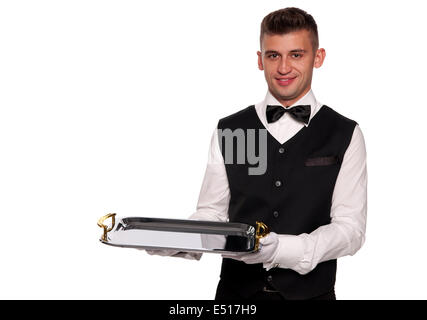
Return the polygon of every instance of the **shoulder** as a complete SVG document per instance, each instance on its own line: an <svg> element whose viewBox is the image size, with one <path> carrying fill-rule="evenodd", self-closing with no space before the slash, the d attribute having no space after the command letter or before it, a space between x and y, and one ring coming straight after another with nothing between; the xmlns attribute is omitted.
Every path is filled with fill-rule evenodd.
<svg viewBox="0 0 427 320"><path fill-rule="evenodd" d="M353 127L359 124L354 120L347 117L336 111L330 107L326 105L323 105L321 109L324 116L330 120L338 125L351 126Z"/></svg>
<svg viewBox="0 0 427 320"><path fill-rule="evenodd" d="M225 117L221 118L218 122L218 128L226 128L237 127L242 124L253 119L254 115L256 116L256 114L255 105L251 105L249 106L244 108Z"/></svg>

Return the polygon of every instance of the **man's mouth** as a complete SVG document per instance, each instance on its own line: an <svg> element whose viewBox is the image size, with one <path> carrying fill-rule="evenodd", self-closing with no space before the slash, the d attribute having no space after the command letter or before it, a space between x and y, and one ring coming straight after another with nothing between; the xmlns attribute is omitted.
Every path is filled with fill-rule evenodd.
<svg viewBox="0 0 427 320"><path fill-rule="evenodd" d="M292 83L293 81L296 77L296 76L294 77L285 77L275 78L277 82L280 86L286 86Z"/></svg>

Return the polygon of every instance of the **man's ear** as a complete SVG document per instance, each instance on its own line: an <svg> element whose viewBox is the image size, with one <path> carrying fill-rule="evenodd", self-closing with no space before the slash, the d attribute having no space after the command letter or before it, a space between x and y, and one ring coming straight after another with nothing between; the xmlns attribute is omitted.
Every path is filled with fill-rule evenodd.
<svg viewBox="0 0 427 320"><path fill-rule="evenodd" d="M315 54L314 65L315 68L319 68L321 67L326 56L326 54L325 49L321 48L317 50Z"/></svg>
<svg viewBox="0 0 427 320"><path fill-rule="evenodd" d="M264 70L262 59L262 53L259 51L257 51L258 59L258 66L259 70Z"/></svg>

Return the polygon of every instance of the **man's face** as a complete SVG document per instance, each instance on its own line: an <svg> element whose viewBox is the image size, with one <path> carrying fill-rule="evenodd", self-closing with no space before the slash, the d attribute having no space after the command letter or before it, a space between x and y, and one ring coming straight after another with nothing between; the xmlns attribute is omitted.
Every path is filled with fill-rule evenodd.
<svg viewBox="0 0 427 320"><path fill-rule="evenodd" d="M313 71L313 67L319 68L322 64L325 56L325 49L318 49L314 54L309 31L305 30L301 30L282 35L269 35L265 34L263 38L261 52L257 51L258 57L258 65L259 69L264 71L269 90L276 99L283 104L288 105L293 104L310 90Z"/></svg>

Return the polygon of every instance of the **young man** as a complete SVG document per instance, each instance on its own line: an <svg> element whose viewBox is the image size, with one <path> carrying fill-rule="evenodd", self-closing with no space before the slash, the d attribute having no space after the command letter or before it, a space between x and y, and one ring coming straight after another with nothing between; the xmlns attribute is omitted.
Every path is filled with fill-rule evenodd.
<svg viewBox="0 0 427 320"><path fill-rule="evenodd" d="M297 8L286 8L268 14L261 23L260 48L258 55L258 66L264 73L269 88L264 100L220 120L212 137L209 159L196 210L191 219L240 222L254 225L256 221L263 221L272 231L260 241L262 245L258 252L224 256L216 299L335 299L336 258L354 254L364 244L367 206L367 185L366 154L363 136L358 124L317 101L311 88L313 69L321 66L325 58L325 50L319 47L317 25L312 16ZM251 163L235 163L226 161L223 132L241 130L249 144L249 130L267 131L265 143L260 140L256 147L261 154L261 144L266 143L266 167L261 174L248 174ZM186 254L185 257L199 259L200 255ZM166 256L176 252L165 252Z"/></svg>

